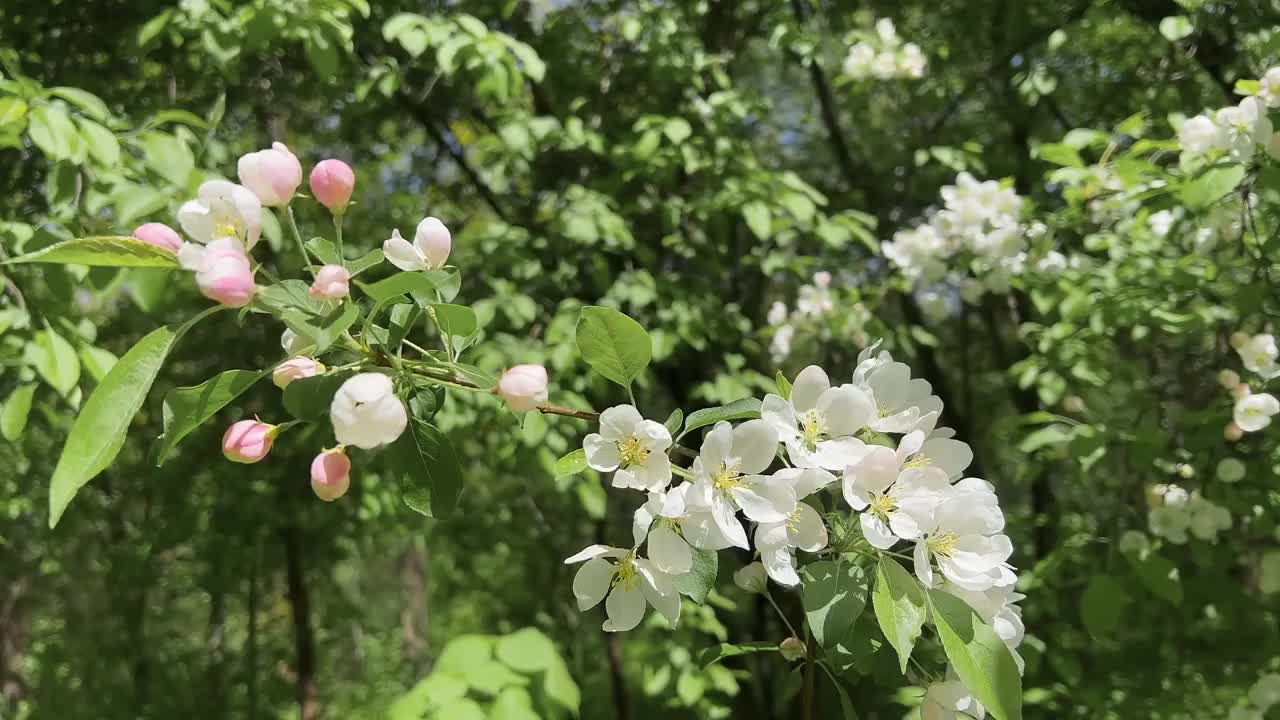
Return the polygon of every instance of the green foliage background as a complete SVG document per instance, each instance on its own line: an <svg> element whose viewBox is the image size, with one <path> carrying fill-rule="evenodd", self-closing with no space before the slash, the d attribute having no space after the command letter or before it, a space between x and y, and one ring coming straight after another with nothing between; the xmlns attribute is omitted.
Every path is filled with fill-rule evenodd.
<svg viewBox="0 0 1280 720"><path fill-rule="evenodd" d="M1269 269L1276 238L1226 239L1212 253L1098 228L1085 205L1100 192L1084 167L1114 156L1113 136L1172 138L1171 117L1234 103L1234 82L1255 78L1280 56L1280 11L1264 0L1062 0L547 2L412 3L327 0L9 2L0 5L0 247L10 257L69 237L126 233L145 220L166 221L206 178L231 174L238 155L282 139L309 165L330 155L349 161L359 177L346 243L369 249L430 213L450 224L465 297L485 325L478 365L492 373L522 361L546 364L557 403L601 409L626 399L578 359L572 329L582 305L612 305L640 321L654 337L654 363L634 389L649 418L760 395L774 387L766 311L821 269L845 278L837 313L799 340L784 373L814 362L845 378L862 346L880 336L947 400L946 418L977 451L974 472L998 486L1025 586L1027 718L1224 718L1262 671L1280 662L1276 601L1257 593L1258 553L1275 548L1280 495L1267 431L1229 447L1221 439L1231 404L1213 375L1236 362L1227 335L1275 311ZM290 433L265 461L248 469L222 461L217 440L225 424L243 416L281 417L280 392L264 382L182 443L161 469L150 458L164 393L230 369L265 369L279 357L279 328L220 316L182 344L163 371L117 462L82 492L55 532L47 530L47 483L75 412L109 363L155 326L184 320L207 305L190 284L153 271L14 266L0 304L0 399L8 399L0 451L0 718L420 717L794 717L800 676L774 655L751 654L704 667L697 653L720 642L779 641L787 634L761 598L738 592L721 562L721 588L671 630L655 617L627 636L605 637L598 612L578 614L563 559L590 542L626 534L633 508L591 473L557 479L554 461L580 444L582 422L534 415L520 422L489 400L451 397L439 419L462 455L467 477L456 513L429 521L403 506L390 479L358 468L351 495L332 505L312 498L306 468L320 439ZM878 241L913 223L960 170L1013 181L1066 248L1091 255L1097 264L928 321L877 252ZM1190 465L1203 492L1231 510L1237 525L1220 542L1162 546L1140 560L1115 549L1121 531L1146 528L1146 486L1173 480L1177 464ZM839 79L845 33L887 16L931 57L923 80L851 83ZM884 647L845 677L861 718L901 718L919 699ZM1264 231L1274 227L1275 168L1250 177ZM1248 463L1247 479L1227 492L1213 486L1213 467L1230 454ZM269 224L269 265L296 272L298 263ZM303 222L325 228L323 212L304 203ZM821 708L835 714L839 698L824 684ZM780 596L785 612L801 613L795 593ZM24 425L13 408L33 399ZM1159 167L1124 166L1148 179Z"/></svg>

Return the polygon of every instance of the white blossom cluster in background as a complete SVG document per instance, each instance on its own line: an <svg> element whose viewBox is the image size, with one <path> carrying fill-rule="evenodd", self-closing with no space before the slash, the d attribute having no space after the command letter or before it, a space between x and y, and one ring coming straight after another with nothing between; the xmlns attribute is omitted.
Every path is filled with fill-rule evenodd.
<svg viewBox="0 0 1280 720"><path fill-rule="evenodd" d="M765 318L772 329L770 353L774 363L780 363L790 357L797 332L809 330L823 337L830 331L829 324L821 322L830 317L836 308L837 299L830 272L820 271L813 274L811 284L802 285L798 291L794 308L789 308L785 302L777 301L773 302ZM867 338L860 330L870 318L870 312L860 303L855 303L841 308L845 326L855 329L853 341L858 344L866 344Z"/></svg>
<svg viewBox="0 0 1280 720"><path fill-rule="evenodd" d="M1255 393L1248 383L1241 381L1240 376L1232 370L1225 370L1219 374L1219 382L1231 392L1235 400L1232 420L1223 433L1228 440L1237 440L1245 433L1261 431L1272 423L1271 417L1280 412L1280 403L1272 394L1260 392ZM1231 343L1246 370L1258 376L1264 383L1280 375L1280 366L1277 362L1277 357L1280 353L1275 338L1270 334L1249 335L1238 331L1231 336Z"/></svg>
<svg viewBox="0 0 1280 720"><path fill-rule="evenodd" d="M895 234L892 240L882 244L883 254L919 288L945 281L959 285L962 297L968 302L975 302L985 292L1007 293L1010 279L1031 269L1038 272L1058 273L1071 264L1062 253L1050 250L1031 262L1028 251L1028 241L1045 235L1046 227L1037 223L1028 225L1020 222L1025 200L1012 189L994 180L980 181L967 172L960 172L954 185L944 186L940 193L944 206L931 214L926 222ZM965 261L973 276L955 275L960 268L957 261Z"/></svg>
<svg viewBox="0 0 1280 720"><path fill-rule="evenodd" d="M924 76L928 60L919 46L910 42L902 42L892 21L887 18L880 18L875 24L875 33L856 33L843 64L844 75L854 80L907 78L918 79Z"/></svg>
<svg viewBox="0 0 1280 720"><path fill-rule="evenodd" d="M1200 495L1199 491L1189 491L1178 485L1158 484L1149 489L1149 502L1148 525L1151 533L1175 544L1186 544L1190 535L1207 542L1216 542L1218 534L1230 528L1233 522L1230 512Z"/></svg>
<svg viewBox="0 0 1280 720"><path fill-rule="evenodd" d="M1180 207L1159 211L1150 215L1147 220L1147 227L1154 236L1162 239L1171 237L1174 227L1184 227L1191 235L1191 245L1196 253L1207 253L1225 239L1240 237L1242 228L1240 202L1221 202L1195 218L1195 222L1183 222L1189 220L1187 213Z"/></svg>
<svg viewBox="0 0 1280 720"><path fill-rule="evenodd" d="M635 514L631 547L591 546L565 561L582 564L572 588L582 611L605 602L605 631L626 631L638 625L650 605L674 624L681 613L677 578L694 570L695 550L755 549L760 559L736 575L739 585L762 592L766 577L787 588L799 585L797 552L821 553L828 548L828 528L814 501L823 493L842 498L857 516L868 553L911 543L916 577L926 587L943 589L965 599L1013 650L1022 640L1023 628L1014 588L1017 578L1008 561L1013 551L993 485L963 474L974 458L971 449L938 423L943 404L924 379L912 377L910 368L874 346L862 352L850 382L833 385L823 369L811 365L797 375L788 397L769 393L762 402L760 419L714 424L688 469L672 464L673 439L667 428L630 405L613 406L601 414L599 431L584 438L587 466L613 475L612 486L646 493ZM869 444L862 439L881 438L889 444ZM950 685L934 693L953 693ZM778 468L779 448L785 457Z"/></svg>
<svg viewBox="0 0 1280 720"><path fill-rule="evenodd" d="M1270 673L1261 676L1248 691L1248 704L1241 706L1236 706L1229 711L1228 720L1263 720L1270 708L1280 706L1280 674Z"/></svg>
<svg viewBox="0 0 1280 720"><path fill-rule="evenodd" d="M1184 162L1221 152L1237 162L1250 162L1260 145L1273 157L1280 158L1280 133L1276 133L1268 116L1268 108L1280 107L1280 66L1268 70L1258 84L1257 94L1243 99L1238 105L1222 108L1210 113L1204 113L1185 120L1179 129L1179 141L1182 147Z"/></svg>

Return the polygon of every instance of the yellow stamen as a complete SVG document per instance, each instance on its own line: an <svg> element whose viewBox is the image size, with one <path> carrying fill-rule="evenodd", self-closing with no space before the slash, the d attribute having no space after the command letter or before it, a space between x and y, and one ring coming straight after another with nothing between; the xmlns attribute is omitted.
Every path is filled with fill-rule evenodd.
<svg viewBox="0 0 1280 720"><path fill-rule="evenodd" d="M886 494L873 497L870 506L870 511L883 520L887 521L889 515L896 510L897 506L894 498Z"/></svg>
<svg viewBox="0 0 1280 720"><path fill-rule="evenodd" d="M958 543L959 538L954 532L945 532L939 534L931 535L926 542L929 550L935 555L943 557L950 557L954 552Z"/></svg>
<svg viewBox="0 0 1280 720"><path fill-rule="evenodd" d="M928 467L932 464L930 458L922 453L917 453L905 462L902 466L903 469Z"/></svg>
<svg viewBox="0 0 1280 720"><path fill-rule="evenodd" d="M615 567L614 576L611 582L611 587L614 588L622 587L624 591L631 591L639 581L639 575L634 561L635 557L634 552L622 558Z"/></svg>
<svg viewBox="0 0 1280 720"><path fill-rule="evenodd" d="M811 410L800 418L800 422L802 433L802 441L805 449L812 453L816 451L817 442L823 438L825 434L825 429L820 416L816 410Z"/></svg>
<svg viewBox="0 0 1280 720"><path fill-rule="evenodd" d="M621 457L621 467L626 468L644 464L650 454L650 450L644 447L638 438L633 436L619 445L619 449Z"/></svg>
<svg viewBox="0 0 1280 720"><path fill-rule="evenodd" d="M224 223L216 226L214 230L214 237L239 237L238 229L234 225Z"/></svg>
<svg viewBox="0 0 1280 720"><path fill-rule="evenodd" d="M743 486L743 476L737 466L732 467L722 464L720 470L713 474L711 479L714 488L719 491L724 492Z"/></svg>

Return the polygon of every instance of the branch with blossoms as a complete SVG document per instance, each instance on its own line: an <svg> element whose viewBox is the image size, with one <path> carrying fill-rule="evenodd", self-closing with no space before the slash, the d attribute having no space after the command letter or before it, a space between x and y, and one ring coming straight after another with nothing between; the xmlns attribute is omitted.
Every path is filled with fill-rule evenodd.
<svg viewBox="0 0 1280 720"><path fill-rule="evenodd" d="M103 378L75 421L51 480L50 524L55 526L79 489L114 461L129 425L174 346L217 311L239 309L241 322L282 322L282 359L266 368L225 370L200 385L175 389L165 398L164 429L154 456L162 464L188 435L258 382L270 376L291 419L243 419L229 426L221 439L228 460L251 465L264 459L285 433L304 422L332 430L333 444L319 448L310 468L310 485L320 500L336 501L349 491L354 466L376 462L401 485L404 503L434 517L451 511L464 482L450 439L432 422L448 391L496 395L515 413L537 412L596 423L581 449L560 460L557 469L611 473L614 489L638 493L630 544L591 545L565 562L582 564L572 590L582 611L604 603L606 632L627 631L640 624L649 605L674 625L685 601L704 603L718 579L719 551L750 552L753 560L734 575L738 585L773 599L769 584L799 592L806 615L798 624L781 615L794 636L748 647L806 661L805 716L812 715L814 676L821 669L844 694L840 677L878 644L891 645L912 682L930 684L924 702L931 718L957 711L1004 720L1021 718L1021 664L1015 649L1023 636L1009 542L994 487L964 473L974 453L939 422L943 402L908 367L873 347L863 352L849 382L833 384L825 371L812 365L790 382L779 373L777 393L670 417L664 424L644 417L631 387L652 359L652 340L642 326L611 307L584 307L576 327L576 344L587 366L626 389L632 403L595 412L549 404L548 375L541 365L516 365L496 378L462 360L479 338L480 325L472 308L458 303L461 271L448 263L453 241L446 225L432 216L420 221L411 241L393 229L381 248L354 259L343 248L343 221L355 187L353 170L339 160L323 160L310 172L310 194L332 216L332 234L305 241L293 211L303 177L301 162L285 145L277 144L239 159L239 182L207 181L176 213L183 235L163 224L148 223L128 237L83 238L55 245L10 261L160 268L186 274L213 306L180 325L158 328L138 342ZM292 236L304 278L273 278L254 257L266 212L273 209ZM950 664L930 672L912 653L930 623ZM709 650L711 660L745 651L729 644ZM432 339L414 336L426 320L435 331ZM387 263L396 271L372 281Z"/></svg>

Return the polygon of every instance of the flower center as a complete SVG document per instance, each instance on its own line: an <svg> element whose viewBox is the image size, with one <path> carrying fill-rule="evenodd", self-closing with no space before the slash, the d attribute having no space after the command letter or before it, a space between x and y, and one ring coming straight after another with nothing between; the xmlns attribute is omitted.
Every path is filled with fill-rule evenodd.
<svg viewBox="0 0 1280 720"><path fill-rule="evenodd" d="M623 591L631 591L639 581L639 575L634 561L635 557L633 552L622 558L615 567L614 576L611 582L611 587L614 588L622 587Z"/></svg>
<svg viewBox="0 0 1280 720"><path fill-rule="evenodd" d="M886 494L882 494L874 497L870 504L870 510L876 515L882 519L887 521L889 514L893 513L897 508L896 502L894 498Z"/></svg>
<svg viewBox="0 0 1280 720"><path fill-rule="evenodd" d="M724 492L741 487L743 483L742 479L743 475L737 466L730 467L726 464L722 464L720 469L711 476L713 486L717 491Z"/></svg>
<svg viewBox="0 0 1280 720"><path fill-rule="evenodd" d="M644 464L650 454L650 450L643 446L639 439L633 436L619 445L621 460L621 465L625 468Z"/></svg>
<svg viewBox="0 0 1280 720"><path fill-rule="evenodd" d="M927 546L932 554L942 557L950 557L954 552L958 543L959 537L954 533L949 531L929 536L927 542Z"/></svg>
<svg viewBox="0 0 1280 720"><path fill-rule="evenodd" d="M877 407L878 417L882 419L888 417L893 414L892 410L886 403L878 402Z"/></svg>
<svg viewBox="0 0 1280 720"><path fill-rule="evenodd" d="M214 238L223 237L238 238L239 236L238 228L232 223L218 223L214 229Z"/></svg>
<svg viewBox="0 0 1280 720"><path fill-rule="evenodd" d="M917 453L907 460L902 466L903 469L912 468L921 468L930 466L932 464L930 458L922 453Z"/></svg>
<svg viewBox="0 0 1280 720"><path fill-rule="evenodd" d="M803 447L810 452L816 451L818 441L825 435L825 427L823 426L822 419L817 410L811 410L804 415L800 420Z"/></svg>

